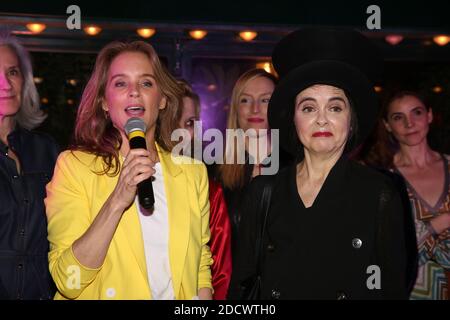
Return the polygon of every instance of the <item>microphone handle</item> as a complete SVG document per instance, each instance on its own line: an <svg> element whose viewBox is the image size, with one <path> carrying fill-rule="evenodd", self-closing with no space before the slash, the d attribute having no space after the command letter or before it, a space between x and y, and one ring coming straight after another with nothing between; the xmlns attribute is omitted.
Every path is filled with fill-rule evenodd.
<svg viewBox="0 0 450 320"><path fill-rule="evenodd" d="M138 148L147 149L146 142L145 138L139 136L135 136L129 140L130 149L136 149Z"/></svg>
<svg viewBox="0 0 450 320"><path fill-rule="evenodd" d="M151 179L151 177L141 182L137 185L137 190L139 203L143 208L148 209L153 208L155 200L154 199L154 194ZM146 142L145 138L138 136L129 139L129 144L131 149L141 148L143 149L147 149Z"/></svg>
<svg viewBox="0 0 450 320"><path fill-rule="evenodd" d="M145 209L149 209L153 208L155 200L154 199L153 187L152 186L151 177L139 183L137 187L139 204Z"/></svg>

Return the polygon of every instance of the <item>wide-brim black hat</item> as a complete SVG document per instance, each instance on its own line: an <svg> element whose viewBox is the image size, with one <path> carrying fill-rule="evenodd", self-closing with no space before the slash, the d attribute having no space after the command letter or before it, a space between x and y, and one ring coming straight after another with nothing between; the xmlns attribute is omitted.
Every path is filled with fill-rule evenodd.
<svg viewBox="0 0 450 320"><path fill-rule="evenodd" d="M378 99L373 87L373 82L380 80L382 68L382 61L376 47L365 37L356 31L344 29L316 28L309 28L296 31L290 34L278 43L272 56L274 68L279 74L281 78L273 93L269 104L268 113L269 124L271 129L279 129L280 137L280 146L291 154L297 156L300 149L300 143L294 126L294 115L295 97L303 90L315 84L321 84L334 86L344 90L352 102L352 106L358 122L358 129L351 142L351 146L356 146L367 137L376 121L378 113Z"/></svg>

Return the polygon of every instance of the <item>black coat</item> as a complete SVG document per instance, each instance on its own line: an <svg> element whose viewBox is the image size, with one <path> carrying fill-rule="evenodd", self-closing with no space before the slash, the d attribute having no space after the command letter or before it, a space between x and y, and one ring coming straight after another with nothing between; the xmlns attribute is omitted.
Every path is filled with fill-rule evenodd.
<svg viewBox="0 0 450 320"><path fill-rule="evenodd" d="M330 172L321 189L312 207L306 209L297 193L295 164L285 169L275 178L267 227L264 239L262 278L262 299L400 299L407 298L406 279L406 255L404 229L404 213L400 197L391 179L371 169L348 160L343 157L336 164ZM239 245L234 263L232 280L229 298L239 298L242 289L240 284L255 272L255 243L256 233L255 226L259 217L255 204L260 203L262 185L268 177L262 177L254 180L250 187L246 213L242 218L239 234ZM366 282L373 283L371 276L375 273L370 268L375 265L380 268L381 289L369 289Z"/></svg>
<svg viewBox="0 0 450 320"><path fill-rule="evenodd" d="M238 237L237 239L238 230L242 215L245 214L245 200L247 196L247 193L252 177L254 165L249 163L250 155L246 152L245 156L244 173L244 184L241 188L231 189L223 186L225 200L227 205L228 213L230 218L232 235L232 249L233 257L238 245ZM279 171L292 163L293 161L292 157L285 151L279 147ZM266 166L270 166L269 162Z"/></svg>
<svg viewBox="0 0 450 320"><path fill-rule="evenodd" d="M52 177L55 163L58 153L58 148L54 141L46 135L18 128L8 135L8 142L9 146L19 158L22 172L18 174L14 160L7 156L8 148L0 140L0 295L0 299L53 299L55 288L48 270L48 257L49 245L47 239L47 223L44 203L45 193L45 187Z"/></svg>

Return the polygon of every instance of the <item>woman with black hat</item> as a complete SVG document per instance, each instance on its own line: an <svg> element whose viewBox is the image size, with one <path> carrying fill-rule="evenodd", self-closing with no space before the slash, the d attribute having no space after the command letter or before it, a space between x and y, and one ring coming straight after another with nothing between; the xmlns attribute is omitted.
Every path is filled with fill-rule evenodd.
<svg viewBox="0 0 450 320"><path fill-rule="evenodd" d="M346 155L365 138L376 118L377 100L370 79L374 79L381 64L370 41L357 32L332 29L305 29L291 33L278 44L273 54L273 63L281 79L272 96L269 107L269 122L271 127L280 129L280 146L298 158L296 163L280 172L272 182L272 194L264 231L261 259L261 299L401 299L407 297L405 286L405 248L401 200L392 182L384 175L349 160ZM239 234L240 246L233 269L230 298L240 298L248 288L248 278L254 275L257 263L255 255L255 243L262 213L252 207L262 202L261 191L269 178L262 177L254 180L251 186L248 214L242 219Z"/></svg>

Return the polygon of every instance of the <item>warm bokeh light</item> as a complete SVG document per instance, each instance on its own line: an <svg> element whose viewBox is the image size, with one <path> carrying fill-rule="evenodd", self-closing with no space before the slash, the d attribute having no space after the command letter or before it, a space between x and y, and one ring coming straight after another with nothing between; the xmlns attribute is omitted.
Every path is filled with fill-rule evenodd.
<svg viewBox="0 0 450 320"><path fill-rule="evenodd" d="M433 92L436 93L441 93L443 90L441 86L437 85L438 86L434 86L432 89Z"/></svg>
<svg viewBox="0 0 450 320"><path fill-rule="evenodd" d="M68 78L67 83L73 86L76 86L78 83L79 82L75 79L69 79Z"/></svg>
<svg viewBox="0 0 450 320"><path fill-rule="evenodd" d="M46 25L41 23L29 23L27 24L26 25L27 29L31 31L34 34L38 34L42 32L42 31L46 29Z"/></svg>
<svg viewBox="0 0 450 320"><path fill-rule="evenodd" d="M44 97L42 98L41 99L41 103L43 104L47 104L49 102L48 98Z"/></svg>
<svg viewBox="0 0 450 320"><path fill-rule="evenodd" d="M207 87L208 91L215 91L217 88L218 87L214 84L209 84Z"/></svg>
<svg viewBox="0 0 450 320"><path fill-rule="evenodd" d="M382 87L380 86L374 86L375 93L376 91L378 93L382 91Z"/></svg>
<svg viewBox="0 0 450 320"><path fill-rule="evenodd" d="M39 84L43 82L45 80L41 77L34 77L33 80L35 84Z"/></svg>
<svg viewBox="0 0 450 320"><path fill-rule="evenodd" d="M144 38L149 38L153 36L155 34L156 30L152 28L140 28L135 31L139 34L138 35Z"/></svg>
<svg viewBox="0 0 450 320"><path fill-rule="evenodd" d="M67 104L69 105L73 105L74 104L74 100L72 99L67 99Z"/></svg>
<svg viewBox="0 0 450 320"><path fill-rule="evenodd" d="M270 62L261 62L256 64L256 68L260 69L264 69L267 72L273 74L275 74L274 68Z"/></svg>
<svg viewBox="0 0 450 320"><path fill-rule="evenodd" d="M435 36L433 39L435 43L441 46L445 46L449 41L450 43L450 37L446 35L437 35L439 36Z"/></svg>
<svg viewBox="0 0 450 320"><path fill-rule="evenodd" d="M193 38L197 40L201 40L202 39L207 35L207 31L203 30L191 30L189 33L189 35Z"/></svg>
<svg viewBox="0 0 450 320"><path fill-rule="evenodd" d="M252 31L243 31L239 33L239 36L245 41L252 41L255 37L256 39L257 33L253 31Z"/></svg>
<svg viewBox="0 0 450 320"><path fill-rule="evenodd" d="M102 30L101 28L95 25L90 25L84 28L85 33L91 36L94 36L100 33Z"/></svg>
<svg viewBox="0 0 450 320"><path fill-rule="evenodd" d="M396 45L401 42L404 38L403 36L395 34L390 34L392 35L387 35L385 38L386 42L387 42L392 45Z"/></svg>

